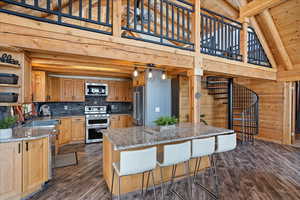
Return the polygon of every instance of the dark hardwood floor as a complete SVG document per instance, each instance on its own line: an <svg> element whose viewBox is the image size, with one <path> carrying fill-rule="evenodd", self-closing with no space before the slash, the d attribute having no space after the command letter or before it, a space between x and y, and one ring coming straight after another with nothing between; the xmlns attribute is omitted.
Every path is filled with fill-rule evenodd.
<svg viewBox="0 0 300 200"><path fill-rule="evenodd" d="M239 145L235 151L224 153L218 155L218 169L221 199L228 200L237 200L241 199L250 200L300 200L300 149L261 141L257 141L254 145ZM101 144L92 144L88 145L73 145L63 147L60 153L78 151L79 165L56 169L55 179L50 183L48 187L31 198L33 200L105 200L110 198L106 184L102 176L102 149ZM199 189L193 189L195 199L210 199ZM186 192L184 181L177 183L177 190L182 193ZM213 185L209 178L209 173L206 172L204 182L209 185ZM135 193L121 199L139 199ZM154 199L151 189L147 194L145 199ZM167 199L178 199L176 197Z"/></svg>

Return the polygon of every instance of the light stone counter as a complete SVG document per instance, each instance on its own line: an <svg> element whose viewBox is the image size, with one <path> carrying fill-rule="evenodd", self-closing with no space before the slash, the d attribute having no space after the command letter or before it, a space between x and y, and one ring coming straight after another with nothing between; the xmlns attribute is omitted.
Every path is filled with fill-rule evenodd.
<svg viewBox="0 0 300 200"><path fill-rule="evenodd" d="M227 134L234 133L234 131L229 129L219 128L214 127L200 124L184 123L179 123L176 128L160 132L157 131L157 127L147 127L137 126L128 128L124 128L108 129L103 131L104 135L108 138L112 145L115 151L126 150L130 149L135 148L145 147L154 145L163 144L188 140L199 138L203 138L207 137Z"/></svg>

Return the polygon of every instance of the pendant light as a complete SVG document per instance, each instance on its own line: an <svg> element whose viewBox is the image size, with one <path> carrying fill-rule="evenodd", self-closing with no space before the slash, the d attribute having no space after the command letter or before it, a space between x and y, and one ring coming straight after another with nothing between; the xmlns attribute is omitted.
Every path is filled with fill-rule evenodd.
<svg viewBox="0 0 300 200"><path fill-rule="evenodd" d="M138 71L136 66L135 69L133 73L133 76L136 77L138 76Z"/></svg>
<svg viewBox="0 0 300 200"><path fill-rule="evenodd" d="M165 80L166 78L166 74L164 70L162 73L161 79L162 77L162 80Z"/></svg>
<svg viewBox="0 0 300 200"><path fill-rule="evenodd" d="M152 69L149 69L148 76L149 79L152 79L153 76Z"/></svg>

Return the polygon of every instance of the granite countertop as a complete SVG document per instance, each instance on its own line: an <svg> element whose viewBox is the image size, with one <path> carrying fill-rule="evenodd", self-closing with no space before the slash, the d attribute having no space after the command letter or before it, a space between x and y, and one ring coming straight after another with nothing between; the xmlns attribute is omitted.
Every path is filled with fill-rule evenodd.
<svg viewBox="0 0 300 200"><path fill-rule="evenodd" d="M148 127L138 126L127 128L120 128L103 130L103 134L109 139L112 144L115 151L120 150L126 150L134 148L145 147L154 145L163 144L182 141L194 139L220 135L234 133L234 131L229 129L219 128L214 127L200 124L184 123L179 123L175 129L165 130L167 131L158 132L156 127Z"/></svg>
<svg viewBox="0 0 300 200"><path fill-rule="evenodd" d="M10 138L4 139L0 139L0 143L14 142L21 141L38 139L50 136L51 135L55 135L55 128L45 127L17 127L13 129L13 136Z"/></svg>

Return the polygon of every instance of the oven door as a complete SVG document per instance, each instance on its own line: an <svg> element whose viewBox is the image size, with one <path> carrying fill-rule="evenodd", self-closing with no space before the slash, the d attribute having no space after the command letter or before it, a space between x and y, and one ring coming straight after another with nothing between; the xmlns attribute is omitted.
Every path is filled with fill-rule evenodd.
<svg viewBox="0 0 300 200"><path fill-rule="evenodd" d="M86 128L86 143L90 143L101 142L103 141L103 135L102 131L108 128L106 127L91 126Z"/></svg>
<svg viewBox="0 0 300 200"><path fill-rule="evenodd" d="M86 125L88 126L92 126L107 127L109 124L109 118L107 117L103 118L99 118L87 117L86 120Z"/></svg>

